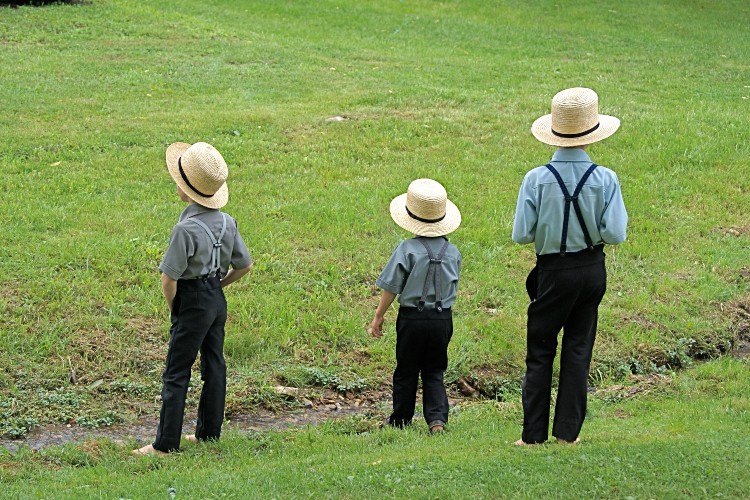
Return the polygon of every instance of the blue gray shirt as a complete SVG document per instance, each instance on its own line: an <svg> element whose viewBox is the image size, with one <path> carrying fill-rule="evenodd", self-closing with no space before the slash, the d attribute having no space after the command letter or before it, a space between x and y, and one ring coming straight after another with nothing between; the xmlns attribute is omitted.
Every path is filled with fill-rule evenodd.
<svg viewBox="0 0 750 500"><path fill-rule="evenodd" d="M554 176L545 165L527 172L519 192L512 234L513 241L520 244L535 243L536 255L559 253L563 227L565 201L564 196ZM615 245L625 241L628 216L625 208L617 175L610 169L598 166L588 178L579 196L581 212L593 244L597 245L603 243ZM550 163L559 173L568 190L572 194L581 178L592 163L587 153L579 148L565 148L555 152ZM576 252L587 248L584 235L571 203L567 239L567 252Z"/></svg>
<svg viewBox="0 0 750 500"><path fill-rule="evenodd" d="M446 240L442 237L415 237L404 241L397 246L376 282L377 286L385 290L398 295L398 303L404 307L417 307L421 297L429 266L429 255L419 239L425 239L436 258ZM450 308L456 299L462 256L454 244L449 244L438 268L441 272L441 292L442 308ZM436 301L434 275L429 286L425 305L425 309L434 309Z"/></svg>
<svg viewBox="0 0 750 500"><path fill-rule="evenodd" d="M183 210L179 218L179 222L173 227L169 242L169 246L159 267L162 272L174 280L195 278L205 276L209 274L211 263L211 251L213 246L206 231L197 224L187 219L193 217L198 218L213 232L215 239L220 235L222 224L222 213L218 210L205 207L197 203L193 203ZM220 264L222 277L228 272L230 266L236 269L244 269L252 263L249 252L238 230L237 221L225 213L226 217L226 226L225 233L221 241L221 255Z"/></svg>

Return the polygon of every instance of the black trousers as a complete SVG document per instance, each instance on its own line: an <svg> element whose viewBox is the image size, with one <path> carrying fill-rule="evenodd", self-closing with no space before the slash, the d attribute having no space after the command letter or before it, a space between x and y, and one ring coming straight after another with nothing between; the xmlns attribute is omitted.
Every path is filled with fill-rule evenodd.
<svg viewBox="0 0 750 500"><path fill-rule="evenodd" d="M606 272L602 247L564 255L542 255L537 259L536 298L528 307L526 373L523 383L522 395L524 418L522 440L529 444L545 442L548 436L553 361L556 355L558 333L563 330L558 390L552 435L561 439L573 441L578 437L586 412L589 369L596 332L599 305L606 291Z"/></svg>
<svg viewBox="0 0 750 500"><path fill-rule="evenodd" d="M187 391L191 375L191 368L200 350L201 356L200 367L202 379L204 383L200 397L195 435L200 440L219 439L223 422L226 391L226 366L223 354L224 330L227 317L227 305L218 277L202 279L177 280L177 292L172 307L169 349L163 374L162 405L159 424L153 448L166 452L179 449Z"/></svg>
<svg viewBox="0 0 750 500"><path fill-rule="evenodd" d="M425 420L429 423L435 420L448 421L449 406L443 378L443 374L447 367L447 348L452 336L453 330L452 315L449 307L441 312L434 310L424 310L420 313L416 308L400 307L396 325L397 335L396 357L397 366L393 376L393 412L390 418L391 424L400 427L410 423L414 415L418 382L421 373L423 392L423 411Z"/></svg>

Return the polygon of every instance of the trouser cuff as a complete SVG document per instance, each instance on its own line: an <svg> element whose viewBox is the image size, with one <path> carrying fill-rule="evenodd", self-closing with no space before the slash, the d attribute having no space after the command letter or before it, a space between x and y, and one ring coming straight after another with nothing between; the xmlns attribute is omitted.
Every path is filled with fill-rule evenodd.
<svg viewBox="0 0 750 500"><path fill-rule="evenodd" d="M552 435L556 438L561 439L567 441L575 441L580 433L581 424L564 422L555 422L553 425Z"/></svg>
<svg viewBox="0 0 750 500"><path fill-rule="evenodd" d="M522 441L527 444L538 444L547 441L548 437L548 433L547 429L540 429L530 430L524 429L522 433Z"/></svg>

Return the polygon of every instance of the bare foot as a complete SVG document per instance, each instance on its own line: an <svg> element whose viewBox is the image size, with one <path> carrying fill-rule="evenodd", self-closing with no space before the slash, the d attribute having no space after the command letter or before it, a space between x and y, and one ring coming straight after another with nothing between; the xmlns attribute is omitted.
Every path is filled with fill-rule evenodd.
<svg viewBox="0 0 750 500"><path fill-rule="evenodd" d="M194 435L186 435L185 434L184 439L191 443L196 444L200 443L199 442L198 438L193 434Z"/></svg>
<svg viewBox="0 0 750 500"><path fill-rule="evenodd" d="M168 453L163 452L159 450L154 449L152 445L147 445L137 450L133 450L132 453L136 455L144 455L142 456L153 454L159 456L168 456Z"/></svg>
<svg viewBox="0 0 750 500"><path fill-rule="evenodd" d="M577 444L581 442L580 438L578 438L574 441L569 441L559 438L557 438L557 442L560 444L566 444L568 445Z"/></svg>
<svg viewBox="0 0 750 500"><path fill-rule="evenodd" d="M520 446L534 446L537 444L530 444L526 443L521 439L520 439L513 443L513 445Z"/></svg>

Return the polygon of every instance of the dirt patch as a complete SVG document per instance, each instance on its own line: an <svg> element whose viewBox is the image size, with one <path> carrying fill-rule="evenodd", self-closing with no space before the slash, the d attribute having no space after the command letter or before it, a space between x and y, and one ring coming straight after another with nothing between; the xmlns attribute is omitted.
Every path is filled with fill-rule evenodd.
<svg viewBox="0 0 750 500"><path fill-rule="evenodd" d="M613 417L618 419L622 419L633 418L633 414L619 408L613 412Z"/></svg>
<svg viewBox="0 0 750 500"><path fill-rule="evenodd" d="M750 298L742 300L720 304L720 310L730 317L730 326L732 355L741 358L750 358Z"/></svg>
<svg viewBox="0 0 750 500"><path fill-rule="evenodd" d="M474 369L470 375L461 379L466 384L468 384L470 389L475 390L483 397L500 401L505 401L520 394L521 385L521 381L518 375L514 375L489 366L483 366ZM457 394L463 394L469 391L465 387L462 392L461 386L457 383L455 387Z"/></svg>
<svg viewBox="0 0 750 500"><path fill-rule="evenodd" d="M632 385L614 385L594 391L593 397L607 403L613 403L628 399L642 396L654 392L662 392L670 389L674 387L674 380L669 376L652 374L650 375L629 375L627 381Z"/></svg>
<svg viewBox="0 0 750 500"><path fill-rule="evenodd" d="M744 341L739 342L731 352L731 356L741 359L746 359L750 360L750 342Z"/></svg>
<svg viewBox="0 0 750 500"><path fill-rule="evenodd" d="M623 322L627 323L631 323L636 325L644 329L649 330L654 330L664 332L669 332L670 330L664 325L655 322L650 320L644 316L636 314L624 317Z"/></svg>
<svg viewBox="0 0 750 500"><path fill-rule="evenodd" d="M123 331L109 333L100 329L78 329L72 336L66 353L69 357L71 368L76 371L78 384L89 384L98 379L116 379L129 372L144 373L163 365L166 356L168 345L161 337L159 330L160 322L153 318L131 318Z"/></svg>
<svg viewBox="0 0 750 500"><path fill-rule="evenodd" d="M737 236L750 234L750 223L742 226L728 226L726 227L722 226L718 226L717 229L719 232L726 236Z"/></svg>

